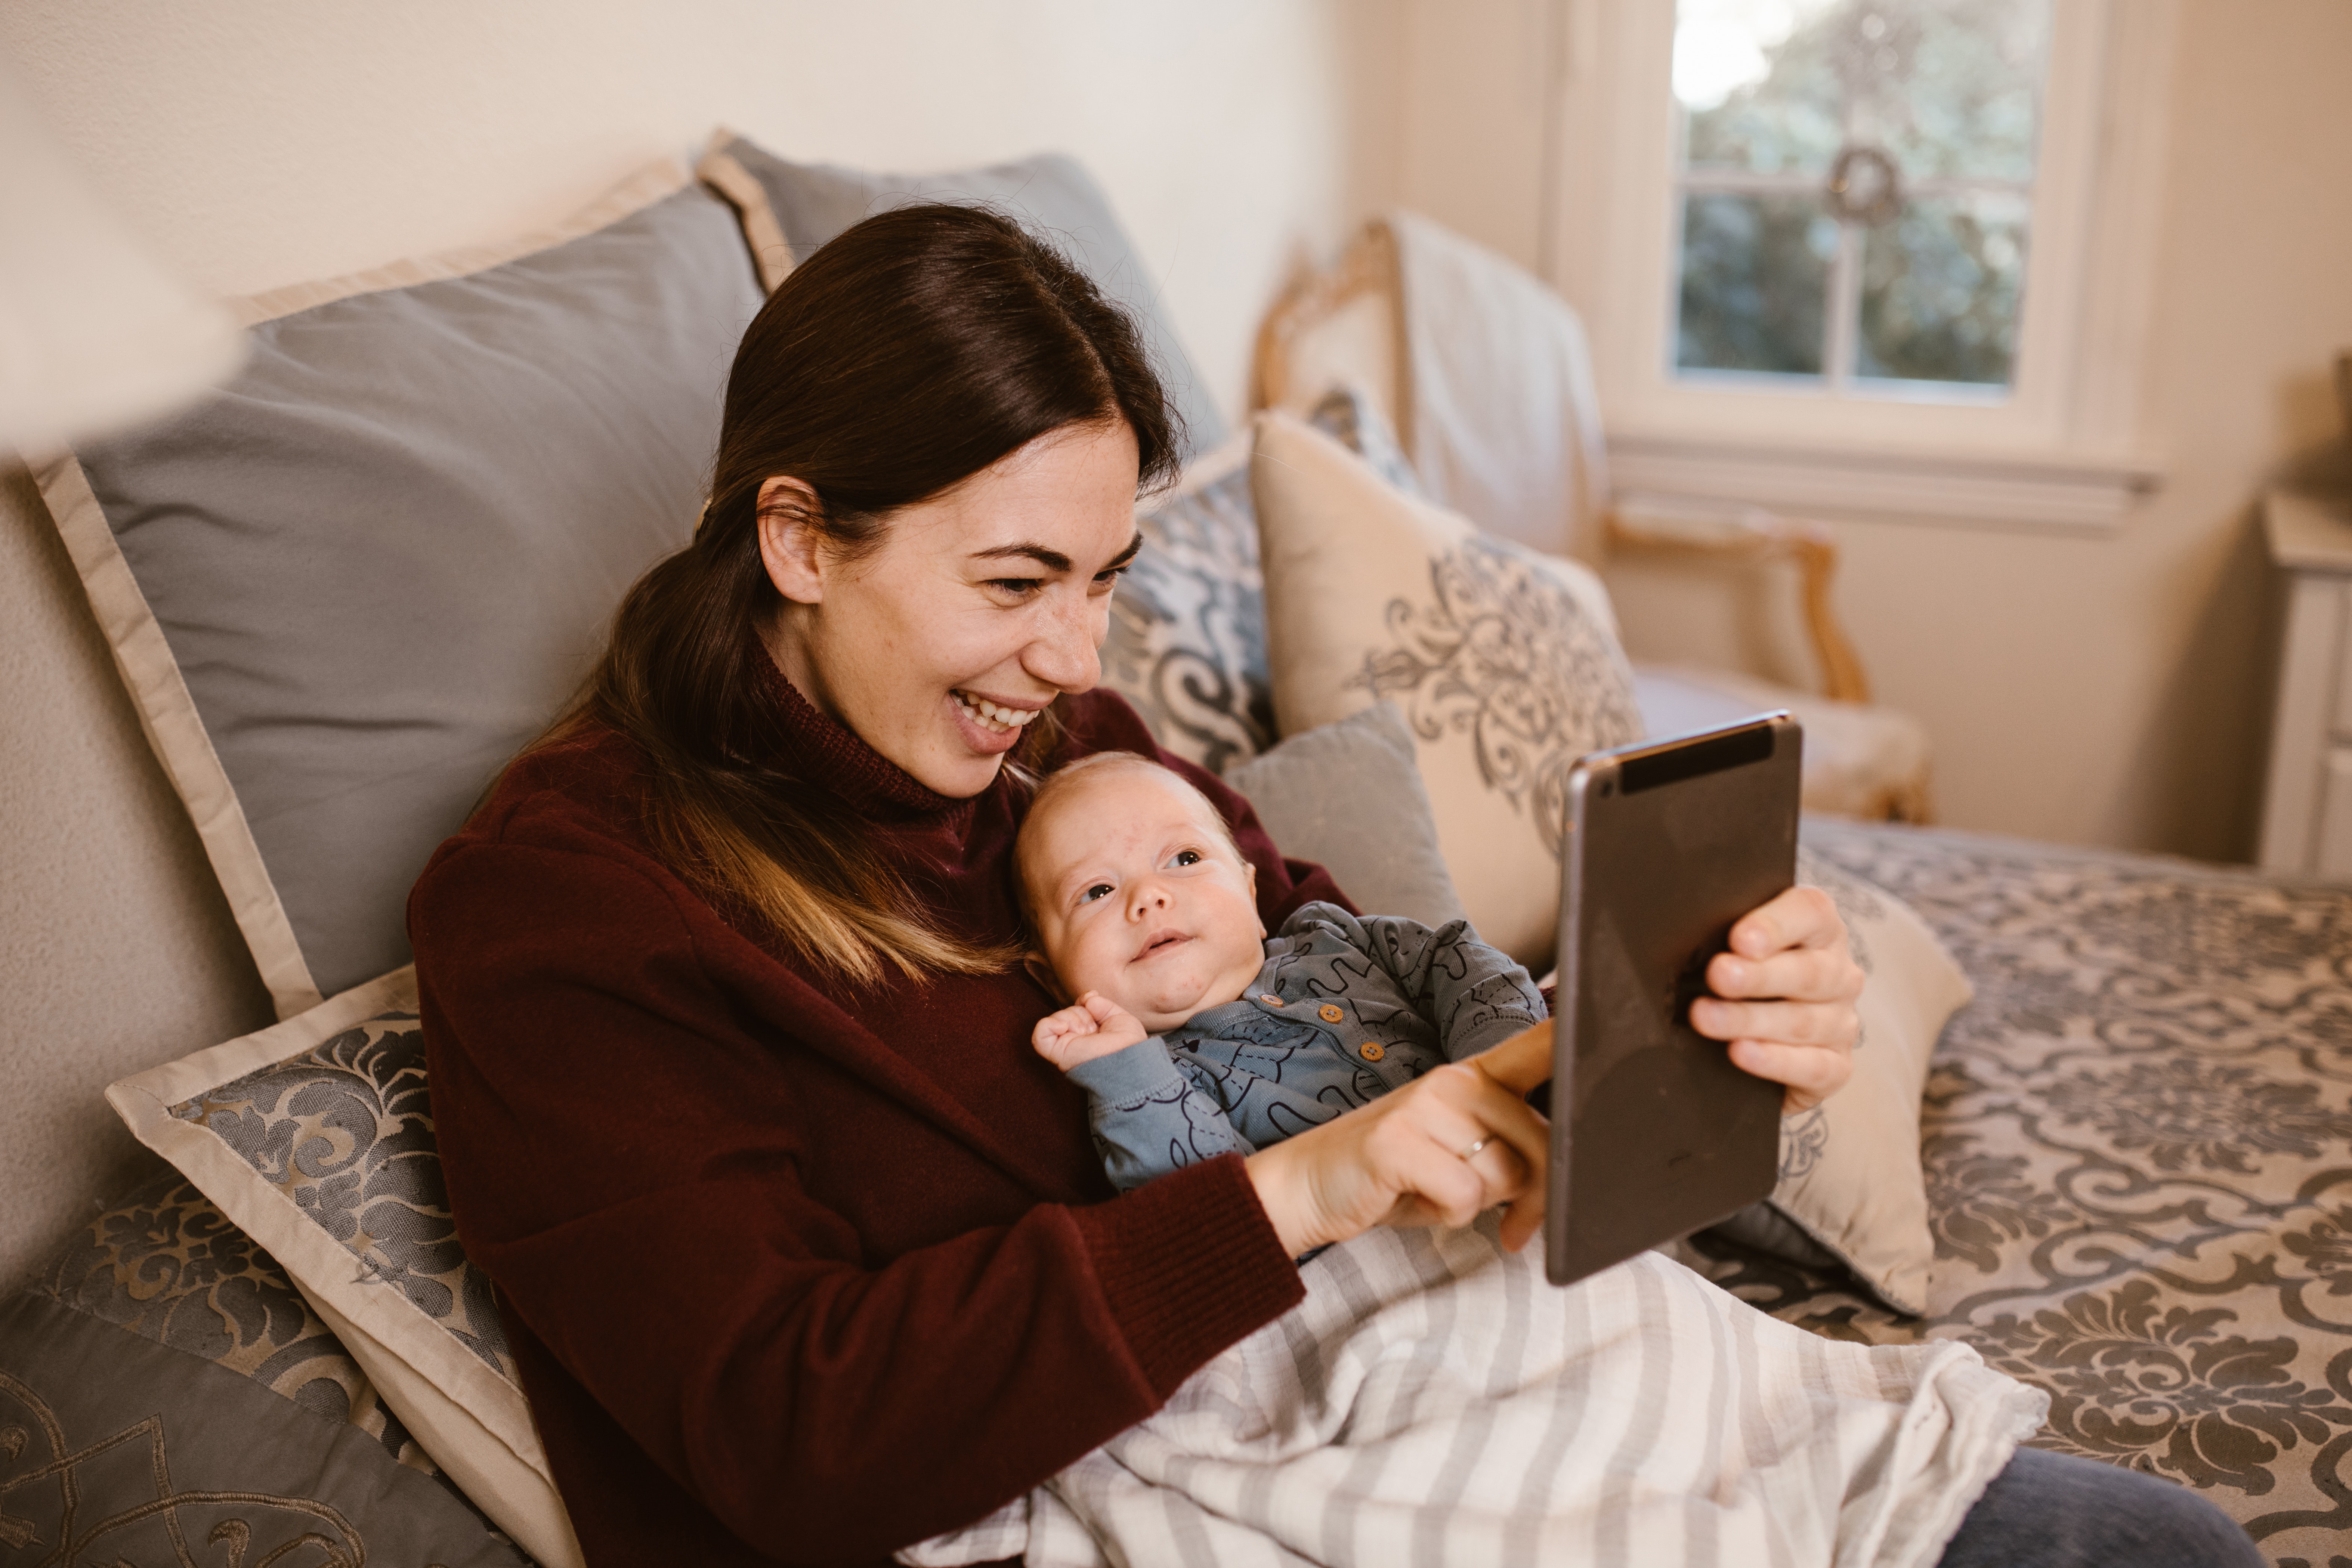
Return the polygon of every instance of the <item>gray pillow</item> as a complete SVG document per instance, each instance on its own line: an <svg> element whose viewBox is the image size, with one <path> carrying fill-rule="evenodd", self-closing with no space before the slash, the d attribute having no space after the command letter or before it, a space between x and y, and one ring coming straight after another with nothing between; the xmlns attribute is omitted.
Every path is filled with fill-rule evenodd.
<svg viewBox="0 0 2352 1568"><path fill-rule="evenodd" d="M457 827L502 763L551 717L584 675L621 594L650 563L688 539L714 447L724 375L761 294L732 212L673 166L649 174L521 253L416 261L255 301L251 360L226 388L188 412L47 468L42 487L173 782L189 806L282 1016L406 962L405 894L436 844Z"/></svg>
<svg viewBox="0 0 2352 1568"><path fill-rule="evenodd" d="M919 200L984 205L1019 219L1065 247L1101 289L1133 312L1188 431L1190 452L1204 452L1224 440L1225 424L1158 304L1160 285L1138 258L1101 191L1075 159L1051 153L1001 165L934 174L891 174L789 162L739 136L718 150L736 162L763 191L794 260L803 259L844 229L877 212Z"/></svg>
<svg viewBox="0 0 2352 1568"><path fill-rule="evenodd" d="M1248 799L1277 847L1288 856L1319 862L1363 912L1409 917L1434 927L1465 915L1439 847L1430 803L1417 767L1415 743L1408 721L1394 702L1381 701L1346 718L1291 738L1227 774L1227 782Z"/></svg>
<svg viewBox="0 0 2352 1568"><path fill-rule="evenodd" d="M456 1568L527 1568L528 1562L436 1469L278 1265L175 1173L170 1172L96 1216L68 1243L26 1290L0 1300L0 1444L15 1478L0 1523L0 1557L10 1542L47 1560L132 1563L185 1562L191 1545L203 1561L438 1563ZM62 1468L41 1480L27 1476L60 1460Z"/></svg>

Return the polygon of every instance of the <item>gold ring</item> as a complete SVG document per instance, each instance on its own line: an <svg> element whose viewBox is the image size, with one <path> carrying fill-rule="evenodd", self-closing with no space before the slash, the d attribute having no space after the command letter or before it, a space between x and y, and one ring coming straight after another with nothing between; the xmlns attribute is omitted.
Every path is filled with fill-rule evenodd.
<svg viewBox="0 0 2352 1568"><path fill-rule="evenodd" d="M1470 1160L1489 1144L1491 1139L1482 1136L1465 1148L1458 1152L1457 1157L1465 1162Z"/></svg>

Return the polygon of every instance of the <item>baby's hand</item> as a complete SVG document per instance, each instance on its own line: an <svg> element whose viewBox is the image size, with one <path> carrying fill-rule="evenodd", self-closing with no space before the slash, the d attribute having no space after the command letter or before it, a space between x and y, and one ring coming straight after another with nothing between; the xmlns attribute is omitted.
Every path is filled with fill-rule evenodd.
<svg viewBox="0 0 2352 1568"><path fill-rule="evenodd" d="M1044 1017L1033 1031L1033 1044L1039 1054L1062 1070L1128 1047L1146 1038L1149 1033L1132 1015L1095 992L1087 992L1074 1005Z"/></svg>

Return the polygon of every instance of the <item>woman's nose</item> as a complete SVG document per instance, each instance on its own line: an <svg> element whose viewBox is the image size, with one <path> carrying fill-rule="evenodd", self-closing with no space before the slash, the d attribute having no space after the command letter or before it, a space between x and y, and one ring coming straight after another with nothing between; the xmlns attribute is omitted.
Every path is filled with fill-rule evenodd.
<svg viewBox="0 0 2352 1568"><path fill-rule="evenodd" d="M1031 675L1066 693L1073 694L1091 689L1100 679L1100 667L1097 648L1108 628L1108 615L1096 615L1090 600L1067 607L1055 606L1022 654L1022 662Z"/></svg>

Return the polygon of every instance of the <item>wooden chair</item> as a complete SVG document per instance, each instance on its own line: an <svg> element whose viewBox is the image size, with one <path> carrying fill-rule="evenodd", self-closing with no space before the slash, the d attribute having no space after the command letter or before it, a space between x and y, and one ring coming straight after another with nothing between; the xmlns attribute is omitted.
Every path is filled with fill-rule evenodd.
<svg viewBox="0 0 2352 1568"><path fill-rule="evenodd" d="M1560 524L1560 544L1609 577L1687 569L1720 579L1727 572L1750 578L1759 593L1793 584L1812 689L1790 685L1789 671L1692 667L1677 659L1635 658L1636 689L1652 733L1662 733L1723 721L1773 705L1789 707L1807 729L1807 808L1872 818L1925 822L1930 815L1929 755L1924 730L1912 716L1871 704L1869 678L1832 603L1839 551L1830 525L1748 507L1690 511L1629 505L1609 489L1601 433L1588 403L1569 447L1583 483L1568 489L1584 499ZM1305 413L1336 384L1353 384L1391 421L1406 453L1416 453L1416 380L1396 229L1377 218L1366 226L1332 268L1303 278L1270 310L1258 333L1254 368L1253 405ZM1654 652L1673 649L1685 608L1647 624L1633 620L1625 626L1628 646ZM1493 526L1470 505L1461 506L1472 521ZM1517 367L1498 362L1494 374L1511 376ZM1550 295L1546 310L1568 310Z"/></svg>

